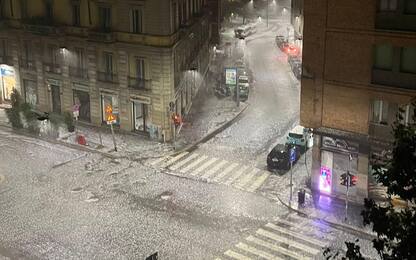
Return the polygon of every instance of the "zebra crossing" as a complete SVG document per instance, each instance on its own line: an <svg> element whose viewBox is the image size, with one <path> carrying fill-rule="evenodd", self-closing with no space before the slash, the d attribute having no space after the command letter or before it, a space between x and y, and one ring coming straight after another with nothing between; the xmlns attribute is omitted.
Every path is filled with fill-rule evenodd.
<svg viewBox="0 0 416 260"><path fill-rule="evenodd" d="M232 259L241 260L264 259L297 259L304 260L317 258L330 243L335 240L334 230L325 225L299 216L293 213L289 215L286 219L279 219L273 223L267 223L255 232L236 244L231 248L225 251L222 255L214 259L218 260L225 260Z"/></svg>
<svg viewBox="0 0 416 260"><path fill-rule="evenodd" d="M254 192L261 187L270 175L269 172L250 166L228 161L221 158L213 157L193 152L183 152L174 156L170 156L159 158L148 162L148 164L153 167L164 168L169 170L168 173L174 175L188 177L226 185L250 192Z"/></svg>

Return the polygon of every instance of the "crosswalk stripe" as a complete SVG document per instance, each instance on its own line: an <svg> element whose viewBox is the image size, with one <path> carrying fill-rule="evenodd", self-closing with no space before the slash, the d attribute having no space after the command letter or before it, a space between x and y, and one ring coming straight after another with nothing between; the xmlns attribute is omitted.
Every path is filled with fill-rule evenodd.
<svg viewBox="0 0 416 260"><path fill-rule="evenodd" d="M304 260L309 259L313 259L310 257L308 257L300 255L294 252L288 250L280 246L273 244L261 239L257 238L253 236L250 236L245 239L256 244L281 253L287 256L289 256L296 259Z"/></svg>
<svg viewBox="0 0 416 260"><path fill-rule="evenodd" d="M167 161L162 167L167 167L180 159L188 154L188 152L185 152L181 153Z"/></svg>
<svg viewBox="0 0 416 260"><path fill-rule="evenodd" d="M231 250L227 250L224 254L234 259L241 260L251 260L251 258L250 258L238 253Z"/></svg>
<svg viewBox="0 0 416 260"><path fill-rule="evenodd" d="M259 173L259 170L255 168L253 168L252 171L251 171L239 180L234 186L242 189L247 183L247 182L255 176L258 171Z"/></svg>
<svg viewBox="0 0 416 260"><path fill-rule="evenodd" d="M224 165L230 162L223 160L221 162L217 164L212 168L206 172L206 173L201 176L201 178L207 178L209 177L217 171Z"/></svg>
<svg viewBox="0 0 416 260"><path fill-rule="evenodd" d="M266 172L262 172L264 173L253 182L253 184L246 190L252 192L259 188L270 175L270 174Z"/></svg>
<svg viewBox="0 0 416 260"><path fill-rule="evenodd" d="M277 256L275 256L263 251L256 248L240 242L235 246L241 249L246 251L255 255L257 255L264 258L269 259L283 260L283 259Z"/></svg>
<svg viewBox="0 0 416 260"><path fill-rule="evenodd" d="M243 167L238 170L240 171L238 171L234 174L229 177L227 181L224 182L225 185L229 185L235 180L241 176L248 168L248 166L243 166Z"/></svg>
<svg viewBox="0 0 416 260"><path fill-rule="evenodd" d="M208 167L213 163L219 159L215 158L211 158L211 159L207 161L202 165L197 168L192 172L191 171L191 175L197 175L207 168Z"/></svg>
<svg viewBox="0 0 416 260"><path fill-rule="evenodd" d="M200 163L208 158L208 156L204 155L202 156L188 165L179 171L182 173L186 173L187 172L194 167Z"/></svg>
<svg viewBox="0 0 416 260"><path fill-rule="evenodd" d="M266 226L272 229L285 234L301 239L310 243L314 244L319 247L323 247L327 246L327 243L322 242L324 241L317 240L313 238L305 236L302 235L297 232L294 232L278 226L274 224L270 223L267 223Z"/></svg>
<svg viewBox="0 0 416 260"><path fill-rule="evenodd" d="M176 170L187 163L188 162L199 156L198 154L194 153L192 154L188 157L183 160L176 163L169 167L172 170Z"/></svg>
<svg viewBox="0 0 416 260"><path fill-rule="evenodd" d="M154 160L149 164L152 166L154 166L165 160L166 160L167 157L163 157L159 158L155 160Z"/></svg>
<svg viewBox="0 0 416 260"><path fill-rule="evenodd" d="M311 253L312 255L316 255L321 251L319 250L311 247L300 243L285 237L280 236L271 232L267 231L263 229L260 229L255 232L260 235L268 238L281 243L287 244L292 247L294 247L298 249L307 253Z"/></svg>
<svg viewBox="0 0 416 260"><path fill-rule="evenodd" d="M299 229L300 226L302 226L306 225L311 226L311 225L317 228L317 229L321 229L317 224L312 222L313 223L307 222L309 223L303 222L299 223L295 223L288 221L284 219L283 219L276 220L281 223L295 228L295 229ZM325 234L322 235L325 235L325 239L322 240L325 240L330 241L334 239L334 237L332 235L328 234L325 233L327 232L320 232Z"/></svg>
<svg viewBox="0 0 416 260"><path fill-rule="evenodd" d="M232 171L232 170L238 166L240 166L237 163L233 163L230 165L214 178L213 181L217 181L216 182L220 181L222 177L223 177L228 173Z"/></svg>

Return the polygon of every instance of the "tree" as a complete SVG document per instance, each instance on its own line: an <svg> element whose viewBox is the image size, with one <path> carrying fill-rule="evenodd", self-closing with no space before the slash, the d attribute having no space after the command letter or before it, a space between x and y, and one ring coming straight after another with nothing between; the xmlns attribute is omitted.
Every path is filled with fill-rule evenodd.
<svg viewBox="0 0 416 260"><path fill-rule="evenodd" d="M407 207L403 209L397 209L390 203L386 205L379 205L372 200L365 199L365 208L361 214L365 225L372 225L373 231L377 233L377 238L373 240L373 246L377 251L380 257L385 260L396 259L416 259L416 245L415 241L416 229L416 123L415 125L416 117L416 103L413 103L414 112L412 118L412 122L405 124L403 121L403 115L404 111L401 109L392 127L393 131L394 140L392 148L392 157L383 165L376 165L374 174L377 181L387 187L387 194L390 201L393 196L398 196L407 203ZM364 259L361 255L359 246L351 242L346 242L347 248L347 253L341 259ZM324 254L328 259L337 258L339 253L328 255L329 250L325 250Z"/></svg>

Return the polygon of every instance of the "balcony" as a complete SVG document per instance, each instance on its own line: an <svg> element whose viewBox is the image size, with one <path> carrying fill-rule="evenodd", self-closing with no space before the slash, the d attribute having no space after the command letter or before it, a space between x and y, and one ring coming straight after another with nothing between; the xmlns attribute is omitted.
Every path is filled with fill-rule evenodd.
<svg viewBox="0 0 416 260"><path fill-rule="evenodd" d="M89 40L99 42L105 42L107 43L114 42L117 40L112 32L100 31L90 31L89 30L88 35Z"/></svg>
<svg viewBox="0 0 416 260"><path fill-rule="evenodd" d="M111 83L117 83L118 81L118 79L117 74L115 74L107 72L101 72L97 71L97 78L99 81Z"/></svg>
<svg viewBox="0 0 416 260"><path fill-rule="evenodd" d="M375 84L384 85L401 88L407 89L416 90L416 74L400 72L401 71L394 71L384 70L373 68L372 73L372 83Z"/></svg>
<svg viewBox="0 0 416 260"><path fill-rule="evenodd" d="M376 14L376 19L375 28L377 29L388 30L411 31L416 31L416 15L400 14L396 12L380 12Z"/></svg>
<svg viewBox="0 0 416 260"><path fill-rule="evenodd" d="M83 68L75 67L70 66L69 68L69 72L70 76L82 79L87 79L88 77L88 70Z"/></svg>
<svg viewBox="0 0 416 260"><path fill-rule="evenodd" d="M11 56L0 56L0 64L7 64L5 65L13 66L13 57Z"/></svg>
<svg viewBox="0 0 416 260"><path fill-rule="evenodd" d="M27 70L32 70L32 71L36 70L35 61L26 59L22 59L19 61L21 61L20 63L20 67Z"/></svg>
<svg viewBox="0 0 416 260"><path fill-rule="evenodd" d="M371 122L369 124L369 135L375 139L377 140L392 141L393 139L392 128L390 125L386 124L382 124Z"/></svg>
<svg viewBox="0 0 416 260"><path fill-rule="evenodd" d="M23 25L23 29L31 33L41 35L57 35L62 33L62 31L58 27L53 25L53 21L51 18L43 17L30 17L32 18L27 18L22 21Z"/></svg>
<svg viewBox="0 0 416 260"><path fill-rule="evenodd" d="M130 77L128 77L128 84L129 88L131 88L139 90L150 90L151 86L151 82L150 80L146 80L142 78Z"/></svg>
<svg viewBox="0 0 416 260"><path fill-rule="evenodd" d="M56 74L61 74L62 72L61 66L59 64L51 63L43 63L45 73L46 72Z"/></svg>

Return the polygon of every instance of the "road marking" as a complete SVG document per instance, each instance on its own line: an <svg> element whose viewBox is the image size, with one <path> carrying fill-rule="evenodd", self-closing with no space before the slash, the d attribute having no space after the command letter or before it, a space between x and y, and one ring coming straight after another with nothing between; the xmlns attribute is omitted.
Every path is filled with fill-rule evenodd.
<svg viewBox="0 0 416 260"><path fill-rule="evenodd" d="M197 175L207 168L213 163L219 159L216 158L211 158L211 159L205 162L204 164L197 168L192 172L191 171L191 175Z"/></svg>
<svg viewBox="0 0 416 260"><path fill-rule="evenodd" d="M232 171L232 170L238 166L240 165L236 163L233 163L230 165L215 177L215 178L212 180L217 182L228 173Z"/></svg>
<svg viewBox="0 0 416 260"><path fill-rule="evenodd" d="M312 259L312 257L308 257L300 255L294 252L288 250L280 246L275 245L264 240L257 238L253 236L250 236L245 239L256 244L283 254L291 257L297 259L304 260L308 259Z"/></svg>
<svg viewBox="0 0 416 260"><path fill-rule="evenodd" d="M168 158L169 157L162 157L155 160L154 160L149 164L152 166L154 166L160 163Z"/></svg>
<svg viewBox="0 0 416 260"><path fill-rule="evenodd" d="M193 154L192 154L188 157L181 161L177 162L177 163L170 166L169 169L174 170L176 170L187 163L188 162L199 156L199 155L195 153Z"/></svg>
<svg viewBox="0 0 416 260"><path fill-rule="evenodd" d="M241 249L246 251L255 255L257 255L264 258L269 259L283 260L282 258L275 256L263 251L256 248L240 242L235 246Z"/></svg>
<svg viewBox="0 0 416 260"><path fill-rule="evenodd" d="M244 166L238 170L241 170L239 171L238 171L234 174L229 177L227 181L224 182L225 185L229 185L235 180L241 176L249 167L248 166Z"/></svg>
<svg viewBox="0 0 416 260"><path fill-rule="evenodd" d="M259 170L255 168L253 168L250 172L240 179L238 183L234 184L234 186L239 188L242 189L247 183L247 182L255 176Z"/></svg>
<svg viewBox="0 0 416 260"><path fill-rule="evenodd" d="M266 237L275 241L289 245L290 247L294 247L300 250L313 255L319 254L320 250L311 247L290 239L286 237L281 236L265 230L264 229L260 229L256 231L256 233L262 236Z"/></svg>
<svg viewBox="0 0 416 260"><path fill-rule="evenodd" d="M296 229L297 229L302 225L308 225L308 226L312 225L318 229L318 230L322 229L321 227L317 226L317 224L313 222L307 222L295 223L282 219L276 220L281 223L292 227ZM324 240L330 241L334 240L334 237L332 235L325 233L327 232L322 232L325 237L326 238L320 238Z"/></svg>
<svg viewBox="0 0 416 260"><path fill-rule="evenodd" d="M253 182L253 184L246 190L252 192L258 189L270 175L270 174L266 172L262 172L264 173Z"/></svg>
<svg viewBox="0 0 416 260"><path fill-rule="evenodd" d="M167 167L169 166L180 159L188 154L188 152L184 152L182 153L181 153L167 161L162 167Z"/></svg>
<svg viewBox="0 0 416 260"><path fill-rule="evenodd" d="M211 176L211 175L217 171L224 165L228 163L228 161L222 160L221 162L217 164L212 168L206 172L206 173L201 176L201 178L207 178Z"/></svg>
<svg viewBox="0 0 416 260"><path fill-rule="evenodd" d="M231 250L227 250L224 254L227 256L228 256L234 259L241 260L251 260L251 258L250 258L238 253Z"/></svg>
<svg viewBox="0 0 416 260"><path fill-rule="evenodd" d="M324 242L310 237L304 236L298 233L299 232L294 232L281 227L271 223L267 223L266 226L267 227L268 227L279 232L292 236L296 238L301 239L317 246L321 248L327 246L327 243L322 243Z"/></svg>
<svg viewBox="0 0 416 260"><path fill-rule="evenodd" d="M194 167L200 163L208 158L208 156L204 155L202 156L188 165L184 168L180 170L181 173L185 173L187 172Z"/></svg>

